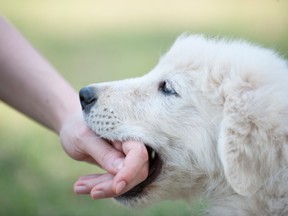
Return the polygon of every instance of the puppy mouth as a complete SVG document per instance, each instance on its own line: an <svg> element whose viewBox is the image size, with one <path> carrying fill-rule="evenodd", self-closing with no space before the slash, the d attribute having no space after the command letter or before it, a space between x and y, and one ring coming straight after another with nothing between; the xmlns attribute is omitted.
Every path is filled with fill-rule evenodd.
<svg viewBox="0 0 288 216"><path fill-rule="evenodd" d="M163 162L161 158L157 152L154 149L147 145L145 145L149 156L149 169L148 176L145 180L134 187L128 191L121 195L115 198L117 200L125 199L129 199L133 198L138 197L143 194L145 188L156 180L160 173L162 168Z"/></svg>

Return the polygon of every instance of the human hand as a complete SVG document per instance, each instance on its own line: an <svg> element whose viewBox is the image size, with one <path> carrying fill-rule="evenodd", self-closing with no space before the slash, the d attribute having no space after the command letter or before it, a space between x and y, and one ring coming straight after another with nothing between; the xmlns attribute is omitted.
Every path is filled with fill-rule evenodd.
<svg viewBox="0 0 288 216"><path fill-rule="evenodd" d="M91 194L91 197L95 199L105 198L118 196L132 188L144 180L145 180L148 174L148 153L143 143L131 141L122 143L118 142L113 143L109 143L95 135L86 125L81 114L65 121L60 133L60 137L62 145L67 154L71 156L73 159L93 163L101 167L108 172L104 174L96 174L80 177L74 185L74 191L79 194Z"/></svg>
<svg viewBox="0 0 288 216"><path fill-rule="evenodd" d="M92 198L95 199L114 197L124 193L131 189L139 183L147 178L148 172L148 155L147 151L143 143L132 141L122 143L118 143L116 148L120 147L119 151L123 151L125 158L121 166L116 174L109 173L89 175L81 177L78 180L74 185L74 191L79 194L85 194L90 193Z"/></svg>

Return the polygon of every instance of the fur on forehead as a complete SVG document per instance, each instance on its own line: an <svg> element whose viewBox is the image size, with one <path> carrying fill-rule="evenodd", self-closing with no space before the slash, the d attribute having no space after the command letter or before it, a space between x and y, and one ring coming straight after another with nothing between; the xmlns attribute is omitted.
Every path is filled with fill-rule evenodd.
<svg viewBox="0 0 288 216"><path fill-rule="evenodd" d="M231 62L235 63L240 66L247 65L251 67L259 68L259 64L260 60L264 68L269 65L265 64L271 64L271 60L276 61L274 65L278 65L282 58L274 58L279 55L272 50L264 48L247 42L239 39L223 38L214 37L210 37L198 34L199 35L190 35L184 34L179 36L171 48L161 59L160 64L165 65L173 65L177 67L181 66L184 67L196 67L205 63L209 62L209 64L218 64L222 62ZM257 57L256 62L255 59L256 55ZM283 65L283 61L282 63L279 64Z"/></svg>

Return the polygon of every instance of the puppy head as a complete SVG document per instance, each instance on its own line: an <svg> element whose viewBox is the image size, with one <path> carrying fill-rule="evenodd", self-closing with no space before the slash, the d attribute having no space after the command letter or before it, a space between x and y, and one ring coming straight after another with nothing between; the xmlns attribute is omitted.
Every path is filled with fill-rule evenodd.
<svg viewBox="0 0 288 216"><path fill-rule="evenodd" d="M204 154L198 145L202 145L203 141L211 143L208 127L210 127L208 117L202 114L201 106L191 92L185 91L191 87L190 79L186 79L186 72L176 73L158 68L143 77L134 79L91 85L85 89L81 90L82 102L86 121L90 128L103 138L111 142L117 141L134 140L138 140L144 143L149 151L149 175L146 180L131 190L116 199L128 205L153 203L159 200L166 199L185 198L199 189L195 186L199 186L200 180L205 174L202 170L209 163L214 164L210 156ZM201 155L207 159L201 166L199 162L194 154ZM83 102L84 98L89 102ZM195 142L195 146L189 144ZM209 147L205 151L210 152ZM86 97L91 97L89 101Z"/></svg>
<svg viewBox="0 0 288 216"><path fill-rule="evenodd" d="M112 141L138 140L144 142L150 154L150 169L148 178L137 186L116 199L128 205L153 203L163 199L192 198L200 194L212 175L216 173L225 173L226 180L236 192L242 195L249 195L257 190L263 181L277 165L268 165L276 156L270 154L269 150L273 146L269 132L276 139L271 129L282 127L284 123L280 121L281 117L270 115L272 110L276 116L287 105L281 102L271 108L271 104L276 102L274 96L278 95L279 86L285 86L286 80L277 83L278 87L266 88L261 86L269 86L269 83L278 81L276 76L267 75L271 68L282 72L285 67L274 54L262 49L240 42L229 42L213 40L209 40L201 36L179 37L168 53L162 58L157 66L148 74L139 78L91 85L81 92L82 104L87 124L92 130L105 139ZM259 63L268 56L275 60L271 65L265 61L264 65ZM263 105L263 93L266 99ZM267 120L271 123L271 128L267 124ZM268 156L268 162L262 165ZM260 58L255 60L259 53Z"/></svg>

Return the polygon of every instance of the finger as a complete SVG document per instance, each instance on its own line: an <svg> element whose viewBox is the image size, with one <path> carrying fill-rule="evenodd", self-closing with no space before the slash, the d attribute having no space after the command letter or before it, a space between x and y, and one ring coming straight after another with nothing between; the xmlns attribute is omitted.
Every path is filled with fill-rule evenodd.
<svg viewBox="0 0 288 216"><path fill-rule="evenodd" d="M116 149L121 152L123 151L122 148L122 143L120 141L116 141L111 143L115 149Z"/></svg>
<svg viewBox="0 0 288 216"><path fill-rule="evenodd" d="M87 180L97 178L97 176L102 175L100 174L87 174L89 175L81 176L79 177L77 181L78 182Z"/></svg>
<svg viewBox="0 0 288 216"><path fill-rule="evenodd" d="M104 182L107 182L112 181L112 180L114 176L108 173L104 173L106 174L96 174L84 176L79 178L75 183L73 188L75 193L78 194L90 194L91 190L98 185L100 185Z"/></svg>
<svg viewBox="0 0 288 216"><path fill-rule="evenodd" d="M116 173L123 162L124 154L116 149L109 143L99 137L91 130L87 126L82 116L78 115L68 120L61 130L60 135L61 144L68 155L77 160L85 161L93 163L98 165L102 167L108 171L112 173Z"/></svg>
<svg viewBox="0 0 288 216"><path fill-rule="evenodd" d="M116 176L114 181L113 182L113 190L115 194L119 195L128 191L146 179L148 175L148 163L146 164L145 162L142 167L138 168L137 169L136 171L131 174L128 173L131 172L127 169L123 168Z"/></svg>
<svg viewBox="0 0 288 216"><path fill-rule="evenodd" d="M116 149L110 144L104 140L98 137L90 137L85 139L85 143L83 145L85 152L89 153L90 156L104 169L113 174L116 174L123 165L124 159L124 154Z"/></svg>
<svg viewBox="0 0 288 216"><path fill-rule="evenodd" d="M138 184L142 181L146 179L148 175L148 166L149 168L148 161L148 153L146 148L144 144L140 142L130 141L126 142L124 142L122 146L123 150L123 151L126 155L123 166L116 175L113 182L113 191L117 194L119 194L130 189Z"/></svg>
<svg viewBox="0 0 288 216"><path fill-rule="evenodd" d="M107 181L102 181L102 182L98 184L93 187L90 194L93 199L99 199L115 197L116 195L114 191L112 190L113 180L114 175L111 175L111 178L106 180Z"/></svg>

